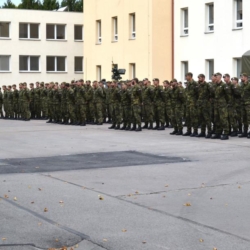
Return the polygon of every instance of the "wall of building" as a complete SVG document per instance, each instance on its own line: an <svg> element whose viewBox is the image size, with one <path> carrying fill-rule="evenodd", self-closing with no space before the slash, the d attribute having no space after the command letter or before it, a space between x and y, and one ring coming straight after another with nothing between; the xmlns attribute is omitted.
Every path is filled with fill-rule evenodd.
<svg viewBox="0 0 250 250"><path fill-rule="evenodd" d="M38 81L42 81L47 82L52 81L56 81L60 82L83 78L83 73L76 74L74 70L74 56L83 56L83 42L74 42L74 25L83 25L83 13L46 11L26 10L4 9L0 9L0 22L11 22L10 31L10 39L0 39L0 55L11 55L11 71L7 73L0 72L0 85L7 84L16 84L20 82L26 82L28 83ZM19 72L19 55L27 55L29 56L36 55L40 56L40 73L23 73ZM40 23L40 40L23 40L19 39L19 22L26 23ZM66 39L63 41L46 41L46 23L55 24L66 24ZM66 72L60 73L50 73L46 72L46 56L66 56Z"/></svg>
<svg viewBox="0 0 250 250"><path fill-rule="evenodd" d="M214 72L228 73L232 76L237 76L237 66L234 58L241 58L244 53L250 49L249 39L250 37L250 17L247 11L250 9L250 1L246 0L243 0L243 29L235 29L235 0L214 0L210 1L206 0L175 0L174 10L175 34L175 77L180 80L184 79L183 70L181 66L181 61L188 61L189 65L189 71L193 72L196 79L199 73L205 73L208 77L208 67L206 61L208 59L214 59ZM214 2L214 33L206 33L206 8L205 4ZM181 36L182 19L181 8L189 8L189 36Z"/></svg>
<svg viewBox="0 0 250 250"><path fill-rule="evenodd" d="M85 0L85 33L89 35L84 44L85 58L85 79L97 79L97 73L96 66L101 64L102 70L102 78L111 79L111 66L112 60L117 64L119 68L125 68L127 71L123 79L131 79L131 68L128 66L132 63L136 64L136 77L141 79L147 77L150 79L157 77L163 79L167 77L171 77L171 55L171 39L169 39L171 29L168 29L171 25L166 17L171 16L171 0L159 0L157 5L154 0L111 0L107 1L99 0ZM136 13L136 39L130 40L130 28L129 13ZM117 42L112 42L112 17L118 16L118 33L119 37ZM102 44L97 44L96 24L96 20L102 20ZM169 35L161 35L162 30Z"/></svg>

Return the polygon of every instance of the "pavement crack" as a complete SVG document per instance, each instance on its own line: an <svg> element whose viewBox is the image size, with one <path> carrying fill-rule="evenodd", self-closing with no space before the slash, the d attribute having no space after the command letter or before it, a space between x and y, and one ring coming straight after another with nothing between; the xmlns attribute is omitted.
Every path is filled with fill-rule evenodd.
<svg viewBox="0 0 250 250"><path fill-rule="evenodd" d="M188 223L215 231L230 236L234 237L247 242L250 242L250 239L231 233L214 227L212 226L197 222L193 220L180 216L172 214L167 212L152 208L150 208L150 210L161 214L169 216L173 218L181 220ZM85 189L96 193L105 195L105 196L120 200L121 201L132 204L133 205L138 206L142 208L149 209L149 207L135 202L133 201L126 200L121 197L108 194L101 191L95 190L94 189L85 187ZM71 185L82 188L83 186L78 184L49 175L41 174L42 176L52 178L61 182L66 182ZM221 186L236 185L234 184L219 184L221 185L207 186L208 188ZM181 190L199 189L203 189L207 187L196 187L198 188L183 189ZM248 182L243 182L245 183L249 183L250 181L246 181Z"/></svg>

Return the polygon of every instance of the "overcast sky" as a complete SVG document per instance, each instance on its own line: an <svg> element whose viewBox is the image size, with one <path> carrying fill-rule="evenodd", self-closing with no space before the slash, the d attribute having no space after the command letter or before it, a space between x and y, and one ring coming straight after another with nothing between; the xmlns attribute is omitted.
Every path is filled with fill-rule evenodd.
<svg viewBox="0 0 250 250"><path fill-rule="evenodd" d="M21 2L21 0L12 0L12 2L16 5L20 4ZM4 0L0 0L0 6L1 6L7 1ZM61 1L62 0L58 0L60 4ZM42 0L41 1L42 3Z"/></svg>

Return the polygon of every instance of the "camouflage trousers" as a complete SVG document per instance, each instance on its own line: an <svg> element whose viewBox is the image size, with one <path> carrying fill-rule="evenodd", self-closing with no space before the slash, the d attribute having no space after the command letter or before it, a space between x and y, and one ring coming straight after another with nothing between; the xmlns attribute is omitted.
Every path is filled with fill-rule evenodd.
<svg viewBox="0 0 250 250"><path fill-rule="evenodd" d="M67 103L67 118L70 119L70 122L75 123L76 121L75 109L75 105L71 103Z"/></svg>
<svg viewBox="0 0 250 250"><path fill-rule="evenodd" d="M190 104L186 106L186 121L188 133L189 131L190 133L193 127L194 131L197 131L198 129L198 124L199 122L198 117L198 113L197 108L195 104Z"/></svg>
<svg viewBox="0 0 250 250"><path fill-rule="evenodd" d="M203 106L199 106L197 110L198 110L198 115L201 126L201 132L204 133L206 132L206 130L207 128L207 131L210 135L212 129L211 128L211 109L210 105L205 105Z"/></svg>
<svg viewBox="0 0 250 250"><path fill-rule="evenodd" d="M171 122L175 130L181 130L183 129L183 125L182 121L184 113L184 107L180 105L175 105L177 106L172 106L171 118Z"/></svg>
<svg viewBox="0 0 250 250"><path fill-rule="evenodd" d="M103 119L106 120L107 115L106 102L102 102L102 109Z"/></svg>
<svg viewBox="0 0 250 250"><path fill-rule="evenodd" d="M48 117L48 104L46 99L43 99L42 102L41 108L42 112L42 116L44 117Z"/></svg>
<svg viewBox="0 0 250 250"><path fill-rule="evenodd" d="M94 121L94 107L93 102L88 102L86 106L86 112L87 120L90 121Z"/></svg>
<svg viewBox="0 0 250 250"><path fill-rule="evenodd" d="M35 109L34 102L30 102L30 103L29 107L30 105L31 118L35 118Z"/></svg>
<svg viewBox="0 0 250 250"><path fill-rule="evenodd" d="M165 123L165 104L163 103L157 103L157 105L156 103L154 107L155 119L156 123L160 124L158 123L161 123L163 126Z"/></svg>
<svg viewBox="0 0 250 250"><path fill-rule="evenodd" d="M41 107L40 102L36 101L34 103L34 114L36 118L41 118Z"/></svg>
<svg viewBox="0 0 250 250"><path fill-rule="evenodd" d="M100 102L92 104L94 105L94 121L97 123L103 123L103 104Z"/></svg>
<svg viewBox="0 0 250 250"><path fill-rule="evenodd" d="M14 116L15 118L19 118L20 114L19 106L17 102L14 102L13 105Z"/></svg>
<svg viewBox="0 0 250 250"><path fill-rule="evenodd" d="M53 106L53 117L54 121L58 121L57 122L61 121L61 114L60 103L54 103Z"/></svg>
<svg viewBox="0 0 250 250"><path fill-rule="evenodd" d="M165 117L166 123L171 123L172 114L172 110L171 105L167 104L165 104Z"/></svg>
<svg viewBox="0 0 250 250"><path fill-rule="evenodd" d="M55 118L54 117L54 109L53 102L49 102L48 105L48 117L51 119Z"/></svg>
<svg viewBox="0 0 250 250"><path fill-rule="evenodd" d="M61 118L64 122L68 120L68 119L67 115L68 117L67 110L67 103L64 101L61 102L61 108L60 106L61 112Z"/></svg>
<svg viewBox="0 0 250 250"><path fill-rule="evenodd" d="M133 104L132 107L132 116L133 124L135 124L141 126L141 105Z"/></svg>
<svg viewBox="0 0 250 250"><path fill-rule="evenodd" d="M23 109L23 117L22 118L26 119L30 119L31 115L29 107L29 102L25 101L22 103Z"/></svg>
<svg viewBox="0 0 250 250"><path fill-rule="evenodd" d="M129 105L124 105L122 106L123 122L125 126L126 126L132 123L131 118L132 114L131 110L131 106Z"/></svg>
<svg viewBox="0 0 250 250"><path fill-rule="evenodd" d="M144 114L143 115L145 124L146 123L152 123L154 121L153 108L153 104L151 103L147 103L143 105Z"/></svg>
<svg viewBox="0 0 250 250"><path fill-rule="evenodd" d="M236 120L239 130L242 131L242 106L240 105L236 105Z"/></svg>
<svg viewBox="0 0 250 250"><path fill-rule="evenodd" d="M228 110L226 106L225 107L221 105L222 106L215 106L214 111L215 119L216 129L215 133L218 134L222 134L223 130L224 132L224 134L229 134L229 130L228 115Z"/></svg>
<svg viewBox="0 0 250 250"><path fill-rule="evenodd" d="M5 115L5 117L9 117L9 110L7 101L4 101L3 104L3 108Z"/></svg>
<svg viewBox="0 0 250 250"><path fill-rule="evenodd" d="M107 105L106 103L107 115L107 116L110 121L111 118L111 114L112 116L111 111L112 108L110 103L108 103Z"/></svg>
<svg viewBox="0 0 250 250"><path fill-rule="evenodd" d="M76 113L78 118L77 121L81 123L82 125L82 123L86 123L86 104L77 104L76 107Z"/></svg>
<svg viewBox="0 0 250 250"><path fill-rule="evenodd" d="M244 130L248 130L248 129L250 125L250 104L243 104L242 107L242 115L244 127Z"/></svg>
<svg viewBox="0 0 250 250"><path fill-rule="evenodd" d="M228 109L228 116L229 126L229 130L230 132L232 127L234 131L237 131L238 128L236 120L236 113L235 106L229 106Z"/></svg>
<svg viewBox="0 0 250 250"><path fill-rule="evenodd" d="M0 113L1 119L3 116L3 105L4 104L0 103Z"/></svg>
<svg viewBox="0 0 250 250"><path fill-rule="evenodd" d="M115 104L111 104L110 108L111 106L112 117L112 121L113 125L120 125L122 120L122 109L120 103L113 103Z"/></svg>

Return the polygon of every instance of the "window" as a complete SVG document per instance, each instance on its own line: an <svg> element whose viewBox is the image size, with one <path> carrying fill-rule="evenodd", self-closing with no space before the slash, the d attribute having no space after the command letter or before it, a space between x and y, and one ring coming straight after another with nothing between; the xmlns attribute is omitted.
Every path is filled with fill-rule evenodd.
<svg viewBox="0 0 250 250"><path fill-rule="evenodd" d="M234 71L233 69L234 73L234 76L238 77L239 79L242 72L242 58L234 58L234 66L233 64Z"/></svg>
<svg viewBox="0 0 250 250"><path fill-rule="evenodd" d="M75 66L74 69L75 67L75 72L83 72L83 57L75 57Z"/></svg>
<svg viewBox="0 0 250 250"><path fill-rule="evenodd" d="M39 71L39 56L19 56L19 71Z"/></svg>
<svg viewBox="0 0 250 250"><path fill-rule="evenodd" d="M214 4L212 3L208 3L210 4L206 4L206 31L209 32L213 32L214 30Z"/></svg>
<svg viewBox="0 0 250 250"><path fill-rule="evenodd" d="M65 72L66 70L66 57L62 56L56 56L58 57L52 56L47 56L47 72Z"/></svg>
<svg viewBox="0 0 250 250"><path fill-rule="evenodd" d="M97 26L97 43L100 44L102 43L102 29L101 20L99 20L96 22Z"/></svg>
<svg viewBox="0 0 250 250"><path fill-rule="evenodd" d="M209 59L207 60L206 61L206 72L208 73L206 73L208 77L207 78L211 80L212 79L210 79L213 74L215 73L214 70L214 61L213 59Z"/></svg>
<svg viewBox="0 0 250 250"><path fill-rule="evenodd" d="M100 65L99 65L96 67L97 71L97 81L101 81L102 75L102 70Z"/></svg>
<svg viewBox="0 0 250 250"><path fill-rule="evenodd" d="M241 0L232 0L234 1L235 17L235 27L233 28L238 28L238 29L243 27L243 1Z"/></svg>
<svg viewBox="0 0 250 250"><path fill-rule="evenodd" d="M135 63L131 63L129 69L130 67L130 78L132 79L136 77L136 64Z"/></svg>
<svg viewBox="0 0 250 250"><path fill-rule="evenodd" d="M185 61L181 62L182 77L182 81L185 81L185 77L188 72L189 72L189 68L188 61Z"/></svg>
<svg viewBox="0 0 250 250"><path fill-rule="evenodd" d="M130 39L136 39L136 17L135 13L131 13L133 14L130 14Z"/></svg>
<svg viewBox="0 0 250 250"><path fill-rule="evenodd" d="M60 24L55 25L53 24L47 24L46 27L46 38L50 40L65 40L65 31L66 25Z"/></svg>
<svg viewBox="0 0 250 250"><path fill-rule="evenodd" d="M10 23L0 22L0 38L9 38L10 36Z"/></svg>
<svg viewBox="0 0 250 250"><path fill-rule="evenodd" d="M118 18L117 17L113 17L112 19L113 27L113 35L112 40L114 41L118 41Z"/></svg>
<svg viewBox="0 0 250 250"><path fill-rule="evenodd" d="M182 12L182 32L181 30L182 35L186 35L186 37L189 33L189 23L188 12L188 8L183 9L181 10Z"/></svg>
<svg viewBox="0 0 250 250"><path fill-rule="evenodd" d="M1 71L3 72L10 71L10 56L4 55L0 55L0 73Z"/></svg>
<svg viewBox="0 0 250 250"><path fill-rule="evenodd" d="M75 25L74 28L74 40L77 41L83 41L83 26L81 25Z"/></svg>
<svg viewBox="0 0 250 250"><path fill-rule="evenodd" d="M20 23L19 24L19 38L24 39L39 39L39 24Z"/></svg>

